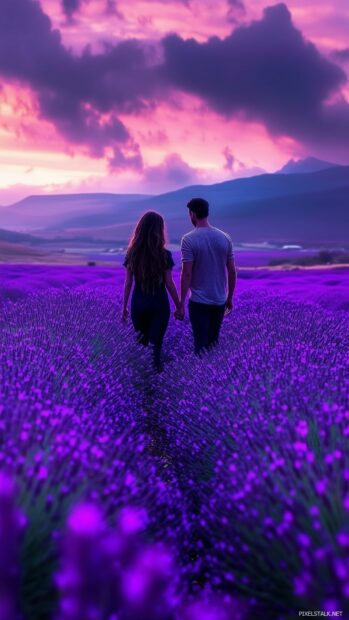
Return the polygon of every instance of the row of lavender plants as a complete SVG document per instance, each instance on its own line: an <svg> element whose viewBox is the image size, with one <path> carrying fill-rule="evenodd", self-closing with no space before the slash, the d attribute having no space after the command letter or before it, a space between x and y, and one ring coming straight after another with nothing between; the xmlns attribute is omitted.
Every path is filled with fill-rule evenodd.
<svg viewBox="0 0 349 620"><path fill-rule="evenodd" d="M166 421L169 448L177 465L177 477L184 488L190 486L196 496L199 509L197 536L204 555L200 569L203 582L214 584L218 590L244 595L254 618L297 618L300 611L349 612L349 324L346 314L326 312L313 305L301 304L265 294L252 292L241 295L231 322L224 328L219 349L193 363L191 355L181 351L181 364L176 360L169 369L166 390L158 386L158 404Z"/></svg>
<svg viewBox="0 0 349 620"><path fill-rule="evenodd" d="M92 291L62 291L32 296L22 303L3 305L0 328L1 471L5 472L0 486L8 506L1 529L9 543L0 574L0 603L4 620L18 618L165 620L169 619L238 620L294 618L301 609L349 610L349 469L348 358L349 328L347 316L255 292L239 296L232 319L224 324L220 346L200 360L193 355L189 324L172 323L164 348L165 371L158 378L152 373L150 352L137 347L131 327L120 324L114 288ZM26 518L17 519L17 507Z"/></svg>
<svg viewBox="0 0 349 620"><path fill-rule="evenodd" d="M123 326L118 318L116 301L102 292L52 291L45 295L33 295L24 303L5 303L0 320L0 367L1 371L0 392L0 469L16 483L18 504L27 521L21 544L20 563L21 567L20 592L21 607L24 617L37 620L51 618L56 605L57 591L53 578L58 569L58 539L71 510L82 501L99 506L107 523L113 528L121 508L131 506L145 511L149 540L174 546L182 539L184 549L189 521L185 512L185 502L169 464L148 448L147 430L149 413L145 407L151 369L151 352L139 350L129 326Z"/></svg>
<svg viewBox="0 0 349 620"><path fill-rule="evenodd" d="M113 527L108 526L102 509L94 503L86 501L75 506L69 514L64 531L57 535L57 548L60 553L60 560L56 571L52 576L58 595L53 619L58 620L199 620L207 619L226 620L242 620L246 617L239 601L230 596L215 596L208 590L192 596L185 592L175 560L175 551L168 545L158 542L150 542L146 540L147 514L143 509L125 506L119 512L117 522ZM0 574L0 620L16 620L23 617L20 607L20 581L19 554L20 542L25 532L27 518L17 509L15 485L8 476L0 473L0 539L1 551Z"/></svg>

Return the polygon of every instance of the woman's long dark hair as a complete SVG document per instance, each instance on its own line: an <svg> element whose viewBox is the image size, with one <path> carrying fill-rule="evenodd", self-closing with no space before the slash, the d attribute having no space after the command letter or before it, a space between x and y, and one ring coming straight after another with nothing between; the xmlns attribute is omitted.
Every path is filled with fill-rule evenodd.
<svg viewBox="0 0 349 620"><path fill-rule="evenodd" d="M127 265L144 292L152 292L164 283L167 260L167 254L165 248L165 230L164 221L161 215L155 212L149 211L143 215L137 224L127 250Z"/></svg>

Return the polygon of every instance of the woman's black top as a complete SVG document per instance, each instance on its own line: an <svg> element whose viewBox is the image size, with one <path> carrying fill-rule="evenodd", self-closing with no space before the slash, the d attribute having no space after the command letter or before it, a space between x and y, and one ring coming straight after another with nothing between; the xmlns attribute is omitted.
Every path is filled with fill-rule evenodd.
<svg viewBox="0 0 349 620"><path fill-rule="evenodd" d="M154 295L165 290L165 281L159 285L157 285L151 293L144 293L142 290L140 284L135 277L135 290L144 294L153 296ZM169 250L165 250L166 254L166 270L171 270L174 266L174 260L173 262L172 254ZM129 259L127 253L124 261L122 265L128 269Z"/></svg>

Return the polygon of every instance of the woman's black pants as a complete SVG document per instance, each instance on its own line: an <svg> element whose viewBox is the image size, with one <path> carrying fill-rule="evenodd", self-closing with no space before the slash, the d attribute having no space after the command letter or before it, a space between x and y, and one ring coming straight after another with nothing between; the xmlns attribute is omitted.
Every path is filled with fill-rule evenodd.
<svg viewBox="0 0 349 620"><path fill-rule="evenodd" d="M135 287L131 301L131 318L135 329L139 336L139 342L144 345L151 344L153 348L154 364L156 368L160 367L161 350L164 336L169 323L170 313L170 306L168 296L166 290L162 289L154 294L147 294L142 292L139 288Z"/></svg>

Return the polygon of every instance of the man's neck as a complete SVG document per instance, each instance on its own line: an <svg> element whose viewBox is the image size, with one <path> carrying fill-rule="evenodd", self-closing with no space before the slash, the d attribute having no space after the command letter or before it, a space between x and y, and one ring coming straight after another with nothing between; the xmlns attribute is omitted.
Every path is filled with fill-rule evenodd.
<svg viewBox="0 0 349 620"><path fill-rule="evenodd" d="M210 225L207 218L199 220L197 220L196 224L196 228L205 228L210 227Z"/></svg>

